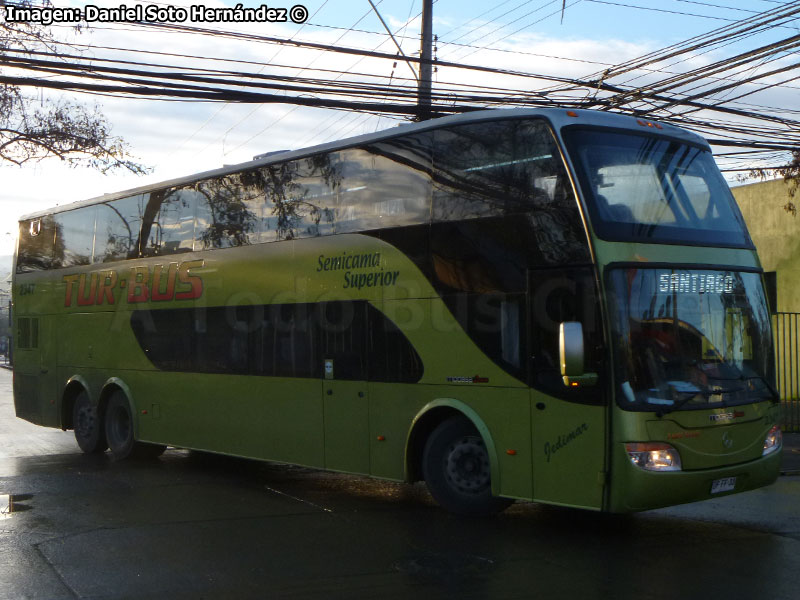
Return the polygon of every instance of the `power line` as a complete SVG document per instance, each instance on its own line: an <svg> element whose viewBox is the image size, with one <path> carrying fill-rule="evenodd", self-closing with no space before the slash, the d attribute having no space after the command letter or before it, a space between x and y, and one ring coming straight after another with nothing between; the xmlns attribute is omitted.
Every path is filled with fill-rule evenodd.
<svg viewBox="0 0 800 600"><path fill-rule="evenodd" d="M663 61L694 56L784 25L800 11L800 2L790 2L760 13L744 10L751 16L703 35L606 69L594 78L572 78L449 61L435 61L437 66L521 82L516 89L509 84L490 86L486 77L481 85L442 81L433 94L440 114L469 111L490 106L545 106L557 103L564 106L593 106L670 122L701 132L718 145L741 146L774 154L748 155L766 161L800 145L800 111L792 109L769 110L733 101L794 81L797 77L763 83L765 79L793 70L797 65L777 66L768 71L760 70L800 47L800 35L778 40L686 72L672 73L655 67ZM322 130L352 131L360 126L361 116L346 117L354 112L401 118L414 114L412 80L370 72L358 73L342 70L305 67L290 76L280 69L297 69L290 65L269 65L257 62L146 51L147 55L218 62L224 68L167 65L143 61L85 57L66 54L31 53L28 49L3 49L2 64L9 68L38 73L39 77L1 77L0 81L12 84L71 90L81 93L124 95L147 99L265 104L282 103L339 110L339 116ZM323 53L334 52L365 58L397 61L395 54L348 47L291 39L173 24L134 24L133 28L278 45L282 49L292 47ZM609 80L635 70L664 75L660 80L638 87L613 83ZM704 103L700 100L729 94L742 86L749 86L731 99ZM259 67L256 73L226 67L236 64ZM523 89L547 83L557 85L550 89ZM714 7L708 3L685 0L685 3ZM725 160L748 160L743 153ZM138 50L104 48L109 52ZM409 55L409 61L419 63L420 59ZM261 131L235 149L255 139ZM531 26L527 25L501 40ZM627 5L591 0L597 3ZM474 50L495 48L469 47Z"/></svg>
<svg viewBox="0 0 800 600"><path fill-rule="evenodd" d="M701 18L725 21L730 22L736 22L736 19L731 19L722 17L706 15L701 14L670 10L660 8L646 7L638 5L634 5L617 2L612 2L608 0L585 0L588 2L599 4L615 6L656 12L686 16L697 18Z"/></svg>
<svg viewBox="0 0 800 600"><path fill-rule="evenodd" d="M561 13L561 12L578 4L585 0L576 0L570 4L563 5L563 9L561 8L519 28L512 32L498 39L491 41L490 44L497 44L543 21ZM461 61L475 54L478 50L486 48L485 47L480 47L467 54L460 57ZM554 2L550 2L535 11L533 11L523 16L523 18L553 3ZM501 29L507 27L508 25L499 28Z"/></svg>
<svg viewBox="0 0 800 600"><path fill-rule="evenodd" d="M226 109L228 105L224 104L213 114L196 130L178 146L177 151L192 139L218 116L222 111ZM267 60L261 68L261 70L271 63L279 56L283 49L282 47L268 60ZM322 4L311 16L311 19L322 10L329 0L324 0ZM294 39L306 25L304 22L299 29L294 33L290 39ZM258 108L254 108L248 115L252 115Z"/></svg>

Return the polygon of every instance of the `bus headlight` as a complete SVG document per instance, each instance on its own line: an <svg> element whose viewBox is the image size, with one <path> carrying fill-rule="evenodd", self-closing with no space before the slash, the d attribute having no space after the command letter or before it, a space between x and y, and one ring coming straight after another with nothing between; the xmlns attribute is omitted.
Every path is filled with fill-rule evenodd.
<svg viewBox="0 0 800 600"><path fill-rule="evenodd" d="M682 467L679 452L673 447L664 443L657 443L650 442L646 443L626 443L625 447L632 464L640 468L651 471L680 471Z"/></svg>
<svg viewBox="0 0 800 600"><path fill-rule="evenodd" d="M762 456L770 454L780 448L782 444L782 432L779 426L773 426L768 433L764 441Z"/></svg>

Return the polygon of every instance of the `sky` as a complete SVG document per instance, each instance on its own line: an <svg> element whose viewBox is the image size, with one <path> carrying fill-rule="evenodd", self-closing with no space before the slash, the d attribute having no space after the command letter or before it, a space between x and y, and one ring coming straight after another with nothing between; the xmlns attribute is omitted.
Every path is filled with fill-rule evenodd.
<svg viewBox="0 0 800 600"><path fill-rule="evenodd" d="M382 117L328 109L295 107L289 104L247 105L149 100L70 93L69 98L101 108L117 135L127 141L131 154L151 171L143 177L119 171L106 175L84 168L69 168L56 158L20 167L0 163L0 256L13 253L19 215L249 160L255 155L270 151L299 148L392 127L405 121L398 117ZM708 31L750 14L782 4L773 0L567 0L562 20L562 0L509 0L493 2L466 0L438 0L433 7L437 59L522 71L580 78ZM413 76L406 64L254 42L149 31L121 23L102 23L76 35L66 26L53 26L55 35L81 45L86 56L128 56L135 60L242 70L268 73L285 64L280 73L309 76L324 68L390 76L396 81ZM368 0L299 0L310 15L305 23L203 23L207 27L394 53L396 49ZM421 0L373 0L385 23L396 33L396 39L408 56L419 52ZM545 82L494 77L440 67L434 78L434 87L443 82L536 89ZM765 107L797 106L796 91L781 86L752 96L752 102ZM137 2L96 0L90 4L103 7L131 6ZM278 0L268 6L290 9L298 0ZM234 2L203 0L206 7L235 6ZM25 92L36 99L51 93L29 88ZM86 3L54 1L56 6L82 6ZM798 33L797 27L787 27L784 37ZM713 55L696 58L695 63L713 59ZM243 61L227 64L210 58ZM172 6L186 6L192 3L180 0ZM189 55L201 58L183 59L173 55ZM244 2L244 6L259 6L261 2Z"/></svg>

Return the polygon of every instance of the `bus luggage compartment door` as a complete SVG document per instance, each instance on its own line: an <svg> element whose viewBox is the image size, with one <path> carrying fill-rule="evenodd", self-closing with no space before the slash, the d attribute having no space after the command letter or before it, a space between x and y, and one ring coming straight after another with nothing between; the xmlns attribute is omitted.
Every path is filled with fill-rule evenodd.
<svg viewBox="0 0 800 600"><path fill-rule="evenodd" d="M368 474L370 466L368 403L368 387L366 381L324 380L323 386L325 467L332 470L363 474Z"/></svg>
<svg viewBox="0 0 800 600"><path fill-rule="evenodd" d="M322 358L323 377L322 382L324 426L325 467L332 470L363 474L368 474L370 470L368 392L367 373L366 302L341 302L331 301L323 304L320 319L319 351Z"/></svg>

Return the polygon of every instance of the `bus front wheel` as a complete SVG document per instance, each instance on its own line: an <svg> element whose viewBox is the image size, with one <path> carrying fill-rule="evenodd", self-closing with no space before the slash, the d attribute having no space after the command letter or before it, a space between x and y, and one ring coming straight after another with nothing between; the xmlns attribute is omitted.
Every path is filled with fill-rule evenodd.
<svg viewBox="0 0 800 600"><path fill-rule="evenodd" d="M105 411L105 436L112 455L115 460L123 460L127 458L155 458L164 452L166 446L144 443L135 441L134 437L133 420L129 403L123 392L117 391L112 394Z"/></svg>
<svg viewBox="0 0 800 600"><path fill-rule="evenodd" d="M427 486L435 500L445 509L456 514L479 516L492 514L502 511L511 504L512 500L491 496L491 473L489 455L482 437L469 420L463 416L456 416L446 420L433 431L426 443L423 455L423 472Z"/></svg>
<svg viewBox="0 0 800 600"><path fill-rule="evenodd" d="M107 447L105 435L97 408L92 404L86 391L82 391L77 395L73 408L72 421L75 438L81 450L87 454L102 453Z"/></svg>

